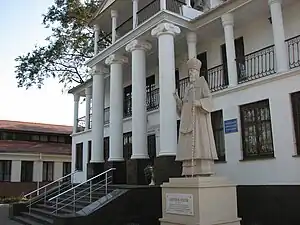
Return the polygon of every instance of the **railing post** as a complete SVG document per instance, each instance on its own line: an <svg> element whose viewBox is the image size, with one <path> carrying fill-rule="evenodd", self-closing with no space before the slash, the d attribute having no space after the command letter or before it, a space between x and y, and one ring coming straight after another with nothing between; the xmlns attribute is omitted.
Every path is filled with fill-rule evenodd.
<svg viewBox="0 0 300 225"><path fill-rule="evenodd" d="M46 204L47 198L46 186L44 189L44 204Z"/></svg>
<svg viewBox="0 0 300 225"><path fill-rule="evenodd" d="M57 215L58 207L58 198L56 198L56 205L55 212Z"/></svg>
<svg viewBox="0 0 300 225"><path fill-rule="evenodd" d="M109 173L106 173L105 176L105 192L107 196L108 192L107 187L108 185L108 179L107 174Z"/></svg>
<svg viewBox="0 0 300 225"><path fill-rule="evenodd" d="M92 179L90 182L90 204L92 201Z"/></svg>
<svg viewBox="0 0 300 225"><path fill-rule="evenodd" d="M74 188L73 195L73 213L75 213L76 201L76 196L75 193L76 195L75 190Z"/></svg>

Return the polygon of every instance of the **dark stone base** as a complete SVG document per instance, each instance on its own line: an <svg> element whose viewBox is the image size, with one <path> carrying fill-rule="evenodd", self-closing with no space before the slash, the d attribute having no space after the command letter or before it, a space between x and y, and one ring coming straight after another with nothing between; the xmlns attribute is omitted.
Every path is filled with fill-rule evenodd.
<svg viewBox="0 0 300 225"><path fill-rule="evenodd" d="M126 176L127 178L126 169L126 161L123 161L119 162L109 162L109 163L111 167L109 168L114 168L117 169L113 171L113 184L126 184Z"/></svg>
<svg viewBox="0 0 300 225"><path fill-rule="evenodd" d="M145 177L144 170L151 162L149 159L131 159L127 161L127 184L136 185L145 185L149 184L146 179Z"/></svg>
<svg viewBox="0 0 300 225"><path fill-rule="evenodd" d="M168 182L170 177L181 177L182 169L182 163L174 160L176 156L161 156L154 159L154 165L155 181L156 185L160 185L164 182Z"/></svg>
<svg viewBox="0 0 300 225"><path fill-rule="evenodd" d="M104 172L104 163L88 163L87 166L87 177L88 179L93 177ZM99 177L99 179L94 179L94 182L101 181L99 180L103 179L103 177Z"/></svg>

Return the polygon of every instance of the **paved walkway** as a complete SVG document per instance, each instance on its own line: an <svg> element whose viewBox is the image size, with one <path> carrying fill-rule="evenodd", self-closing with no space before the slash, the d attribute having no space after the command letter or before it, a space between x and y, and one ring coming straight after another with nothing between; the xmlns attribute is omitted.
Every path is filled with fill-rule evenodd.
<svg viewBox="0 0 300 225"><path fill-rule="evenodd" d="M0 224L3 225L20 225L20 224L16 222L9 219L8 216L9 209L9 205L1 205L0 203Z"/></svg>

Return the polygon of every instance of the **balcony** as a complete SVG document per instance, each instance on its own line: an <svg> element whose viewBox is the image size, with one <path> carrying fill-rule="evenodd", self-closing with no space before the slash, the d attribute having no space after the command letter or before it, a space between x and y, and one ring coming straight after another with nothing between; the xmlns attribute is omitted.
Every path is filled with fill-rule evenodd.
<svg viewBox="0 0 300 225"><path fill-rule="evenodd" d="M148 1L140 1L139 4L142 7L138 10L137 15L137 27L142 24L151 17L160 11L160 0L151 0L150 2ZM133 30L133 16L123 16L123 12L122 12L120 18L117 19L121 22L119 22L116 28L116 33L117 35L116 40L120 39L132 30ZM102 30L107 33L107 35L99 41L99 49L100 51L106 48L110 44L111 44L112 35L111 28L111 24L107 24L103 25L102 26L101 21L98 21ZM181 9L182 5L186 5L185 0L167 0L167 10L174 13L181 14ZM116 6L117 10L119 11L123 9L121 4L120 6ZM110 16L106 15L108 20ZM107 43L108 44L103 44L103 42ZM142 4L146 3L146 5Z"/></svg>
<svg viewBox="0 0 300 225"><path fill-rule="evenodd" d="M288 51L289 61L289 65L291 69L298 67L300 67L300 35L297 36L290 39L286 40Z"/></svg>

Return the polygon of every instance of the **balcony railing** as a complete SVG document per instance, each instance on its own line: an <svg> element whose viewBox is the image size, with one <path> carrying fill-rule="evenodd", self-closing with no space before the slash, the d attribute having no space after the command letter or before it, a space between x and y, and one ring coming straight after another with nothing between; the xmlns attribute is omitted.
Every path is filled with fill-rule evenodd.
<svg viewBox="0 0 300 225"><path fill-rule="evenodd" d="M227 72L223 72L228 70L224 69L224 65L220 65L218 66L217 66L207 70L208 71L201 71L201 76L204 76L207 81L209 87L211 91L212 92L213 92L226 88L228 85L228 79ZM185 89L186 89L189 83L189 77L185 77L179 81L178 89L178 93L181 98L183 98L185 93Z"/></svg>
<svg viewBox="0 0 300 225"><path fill-rule="evenodd" d="M147 95L146 102L147 111L151 111L155 110L159 108L159 90L158 88L150 91L147 91Z"/></svg>
<svg viewBox="0 0 300 225"><path fill-rule="evenodd" d="M182 5L186 5L185 0L167 0L167 10L168 10L175 13L180 14L181 12L180 10Z"/></svg>
<svg viewBox="0 0 300 225"><path fill-rule="evenodd" d="M160 1L158 0L154 0L152 1L144 7L138 11L137 16L138 14L138 24L140 24L147 20L147 19L151 17L148 15L154 15L158 12L160 11Z"/></svg>
<svg viewBox="0 0 300 225"><path fill-rule="evenodd" d="M236 60L237 64L238 80L239 84L247 81L256 79L276 73L275 64L275 56L274 45L272 45L254 52L246 55L242 58L240 58Z"/></svg>
<svg viewBox="0 0 300 225"><path fill-rule="evenodd" d="M207 74L206 80L207 80L210 89L212 93L213 92L224 89L225 88L228 86L228 77L227 70L224 65L218 65L220 66L216 66L210 69L208 69Z"/></svg>
<svg viewBox="0 0 300 225"><path fill-rule="evenodd" d="M85 130L85 116L78 118L77 121L77 132L80 132Z"/></svg>
<svg viewBox="0 0 300 225"><path fill-rule="evenodd" d="M289 63L290 68L292 69L298 67L300 67L300 35L295 37L294 37L290 39L286 40L288 49Z"/></svg>
<svg viewBox="0 0 300 225"><path fill-rule="evenodd" d="M104 124L109 124L110 118L110 108L108 107L104 109Z"/></svg>

